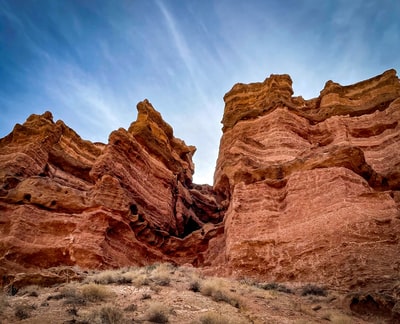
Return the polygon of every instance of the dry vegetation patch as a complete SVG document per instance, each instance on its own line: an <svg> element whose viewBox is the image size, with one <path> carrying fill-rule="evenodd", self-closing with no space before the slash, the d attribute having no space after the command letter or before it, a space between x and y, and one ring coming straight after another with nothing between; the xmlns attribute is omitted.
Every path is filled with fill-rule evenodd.
<svg viewBox="0 0 400 324"><path fill-rule="evenodd" d="M128 320L124 317L124 313L122 310L111 305L104 305L106 306L101 306L96 308L91 311L89 315L87 315L86 319L88 323L101 324L123 324L128 323Z"/></svg>
<svg viewBox="0 0 400 324"><path fill-rule="evenodd" d="M82 324L95 323L158 323L195 324L252 323L256 324L267 323L306 323L365 323L342 308L341 299L333 296L331 291L327 297L320 293L317 286L306 285L295 288L281 283L258 283L253 280L235 280L226 278L206 277L197 269L189 267L179 267L169 264L155 264L144 267L133 267L102 271L88 271L82 282L70 282L49 287L25 286L13 295L4 293L0 295L0 323L78 323ZM301 295L306 291L305 297Z"/></svg>
<svg viewBox="0 0 400 324"><path fill-rule="evenodd" d="M105 300L113 295L112 291L106 286L104 285L93 283L88 283L90 284L85 284L80 288L82 295L84 299L93 302L99 301L103 301Z"/></svg>
<svg viewBox="0 0 400 324"><path fill-rule="evenodd" d="M215 312L210 311L200 316L199 321L199 323L204 324L228 324L232 323L231 320L231 318L226 315L225 316Z"/></svg>
<svg viewBox="0 0 400 324"><path fill-rule="evenodd" d="M171 311L168 307L163 304L158 302L153 302L155 303L150 304L148 309L145 314L144 318L148 321L155 323L168 323L169 321L169 316L171 312Z"/></svg>
<svg viewBox="0 0 400 324"><path fill-rule="evenodd" d="M238 296L229 290L225 281L219 278L210 278L203 281L200 285L200 293L206 296L210 296L214 301L221 302L225 302L237 308L239 308L243 303Z"/></svg>

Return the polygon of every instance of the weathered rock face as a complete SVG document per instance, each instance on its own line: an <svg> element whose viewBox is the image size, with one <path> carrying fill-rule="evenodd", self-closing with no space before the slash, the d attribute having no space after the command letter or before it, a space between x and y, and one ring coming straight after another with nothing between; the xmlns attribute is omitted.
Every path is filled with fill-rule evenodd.
<svg viewBox="0 0 400 324"><path fill-rule="evenodd" d="M341 287L370 286L376 283L383 289L392 285L399 279L400 263L399 254L400 246L400 82L393 69L381 75L350 86L342 86L329 80L318 98L306 100L300 97L292 97L291 78L286 75L273 75L261 83L245 85L237 84L224 97L226 105L223 121L223 132L213 187L228 208L225 215L225 235L214 242L224 248L223 257L211 264L225 263L223 267L237 276L246 275L262 277L268 280L319 282Z"/></svg>
<svg viewBox="0 0 400 324"><path fill-rule="evenodd" d="M203 251L207 248L209 240L224 229L219 224L223 218L211 187L191 184L194 169L192 158L195 148L174 137L172 129L154 109L147 100L138 104L138 117L128 130L120 129L110 134L108 145L84 141L61 121L53 122L51 113L30 116L23 125L16 125L12 132L0 141L0 274L63 265L76 265L86 268L137 265L163 260L181 263L201 263Z"/></svg>

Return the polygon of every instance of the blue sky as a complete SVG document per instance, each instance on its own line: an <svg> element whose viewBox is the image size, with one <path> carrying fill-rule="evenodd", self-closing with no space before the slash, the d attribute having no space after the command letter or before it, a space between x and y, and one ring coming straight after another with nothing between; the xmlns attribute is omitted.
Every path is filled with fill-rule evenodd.
<svg viewBox="0 0 400 324"><path fill-rule="evenodd" d="M342 84L349 84L377 75L390 68L400 71L400 1L394 0L197 0L0 0L0 137L7 135L16 123L23 123L30 114L51 110L55 120L61 119L85 139L107 143L109 132L120 127L128 128L137 115L136 103L147 98L173 128L176 136L197 147L194 159L196 165L195 182L211 184L221 135L221 121L224 107L223 96L237 82L244 83L262 81L272 73L288 73L292 77L295 94L310 98L318 96L326 81L331 79Z"/></svg>

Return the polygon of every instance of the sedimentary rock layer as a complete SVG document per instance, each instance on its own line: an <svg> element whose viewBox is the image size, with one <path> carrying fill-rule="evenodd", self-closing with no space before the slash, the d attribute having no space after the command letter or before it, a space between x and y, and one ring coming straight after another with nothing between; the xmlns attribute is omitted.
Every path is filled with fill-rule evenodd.
<svg viewBox="0 0 400 324"><path fill-rule="evenodd" d="M288 75L272 75L261 83L236 85L226 94L222 136L216 170L214 188L228 207L225 217L225 235L218 243L224 248L224 268L237 276L244 275L262 277L268 280L318 282L344 287L363 286L378 283L382 288L392 285L399 279L400 223L399 201L400 190L400 83L393 69L381 75L350 86L342 86L329 80L318 98L308 100L292 96L291 80Z"/></svg>

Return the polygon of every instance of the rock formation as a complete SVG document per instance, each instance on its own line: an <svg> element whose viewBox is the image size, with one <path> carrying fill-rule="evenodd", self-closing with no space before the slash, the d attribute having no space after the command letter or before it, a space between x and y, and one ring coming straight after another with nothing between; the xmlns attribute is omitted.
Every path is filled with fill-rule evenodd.
<svg viewBox="0 0 400 324"><path fill-rule="evenodd" d="M112 132L107 145L83 140L61 121L53 122L51 113L30 116L23 125L16 125L13 131L0 142L0 274L66 265L90 268L118 267L128 265L141 265L161 260L180 263L201 263L202 252L206 249L210 239L222 231L220 207L215 199L212 188L206 185L201 186L192 184L193 165L192 158L195 148L174 137L171 126L166 123L147 100L138 104L138 117L128 130L122 129Z"/></svg>
<svg viewBox="0 0 400 324"><path fill-rule="evenodd" d="M237 84L224 97L226 105L223 120L223 132L214 180L214 189L224 200L223 204L229 206L225 214L225 234L214 242L223 248L223 258L212 264L224 263L223 268L236 276L254 276L279 281L321 282L335 287L370 287L376 284L381 289L393 287L399 279L400 267L400 102L400 82L393 69L381 75L350 86L342 86L329 80L318 98L305 100L301 97L293 97L292 82L288 75L272 75L263 82L248 85Z"/></svg>
<svg viewBox="0 0 400 324"><path fill-rule="evenodd" d="M261 83L237 84L226 94L222 137L213 186L192 184L194 148L173 136L173 130L147 100L138 104L138 117L127 130L121 128L111 133L107 145L83 140L61 121L54 122L50 113L30 116L23 125L16 125L13 131L0 141L0 273L5 278L12 273L61 266L78 266L82 268L104 268L164 261L207 267L213 271L235 276L250 276L265 280L315 282L346 289L357 287L379 287L382 291L393 288L400 278L400 83L394 70L351 86L342 86L329 80L318 98L308 100L293 96L292 81L288 75L272 75Z"/></svg>

